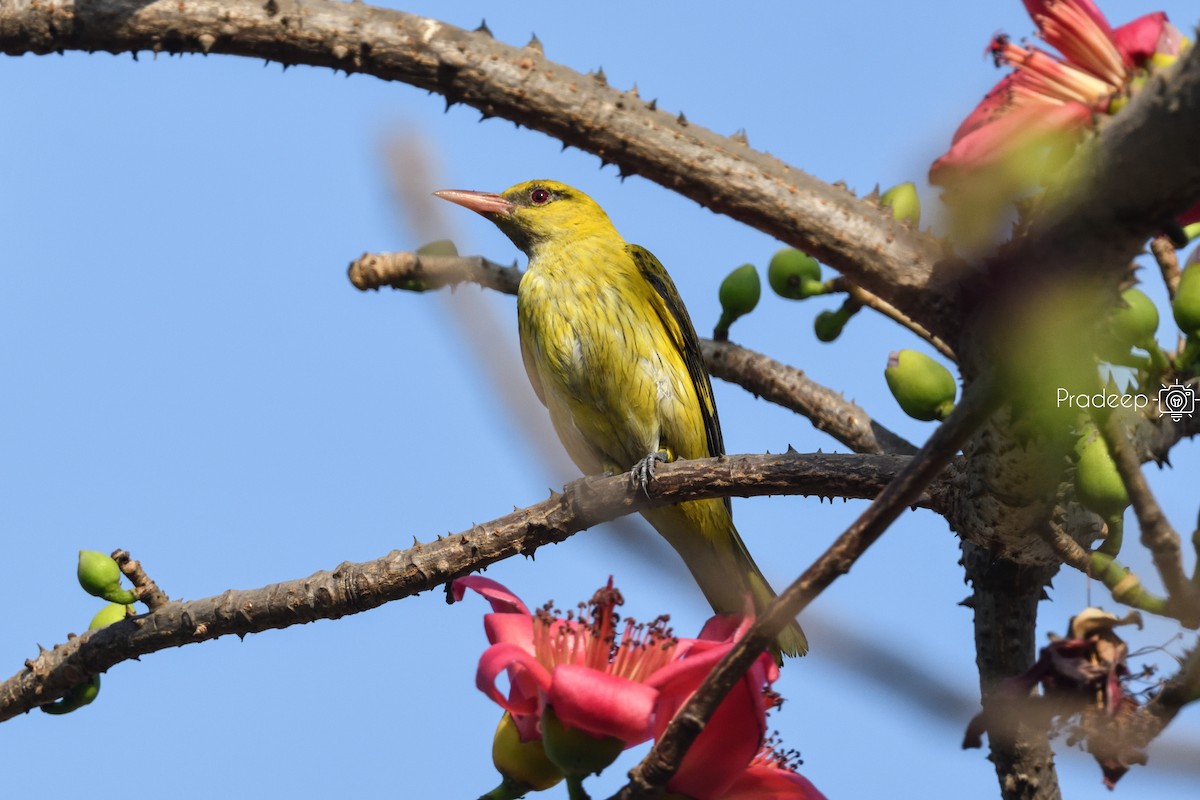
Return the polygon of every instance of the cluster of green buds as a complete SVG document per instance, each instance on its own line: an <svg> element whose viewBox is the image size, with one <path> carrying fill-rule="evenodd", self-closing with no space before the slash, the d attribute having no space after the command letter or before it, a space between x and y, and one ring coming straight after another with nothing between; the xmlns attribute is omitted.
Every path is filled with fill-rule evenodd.
<svg viewBox="0 0 1200 800"><path fill-rule="evenodd" d="M774 293L785 299L801 300L838 291L834 281L823 280L821 265L814 257L798 249L787 247L776 252L768 262L767 281ZM731 272L722 283L719 290L722 313L712 335L716 341L726 341L731 323L756 308L761 295L761 283L757 269L751 264L744 264ZM920 223L920 204L914 183L906 182L893 187L880 195L879 204L890 208L895 219L915 227ZM838 338L847 323L861 308L861 303L849 297L838 309L822 311L814 320L814 331L819 341L832 342Z"/></svg>
<svg viewBox="0 0 1200 800"><path fill-rule="evenodd" d="M904 412L915 419L923 421L944 420L954 408L957 391L956 379L947 368L933 359L917 351L905 349L890 354L885 372L885 378L890 390Z"/></svg>
<svg viewBox="0 0 1200 800"><path fill-rule="evenodd" d="M80 550L77 567L77 576L80 586L89 594L110 601L107 605L94 615L88 626L89 631L103 628L122 620L132 613L131 605L139 598L136 593L120 586L121 574L119 565L112 557L95 551ZM40 707L46 713L58 715L72 712L92 702L98 695L100 687L100 675L95 675L88 681L75 686L61 698L52 703Z"/></svg>

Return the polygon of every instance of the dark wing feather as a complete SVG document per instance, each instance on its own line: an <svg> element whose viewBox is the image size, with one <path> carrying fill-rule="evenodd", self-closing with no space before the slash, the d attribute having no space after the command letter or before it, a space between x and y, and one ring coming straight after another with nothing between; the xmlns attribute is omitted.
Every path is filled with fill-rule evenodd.
<svg viewBox="0 0 1200 800"><path fill-rule="evenodd" d="M691 380L700 401L709 453L713 456L724 454L723 440L709 376L702 359L698 336L686 309L674 284L663 266L652 253L639 245L627 245L627 251L644 277L661 300L661 304L655 304L663 323L671 334L684 359Z"/></svg>

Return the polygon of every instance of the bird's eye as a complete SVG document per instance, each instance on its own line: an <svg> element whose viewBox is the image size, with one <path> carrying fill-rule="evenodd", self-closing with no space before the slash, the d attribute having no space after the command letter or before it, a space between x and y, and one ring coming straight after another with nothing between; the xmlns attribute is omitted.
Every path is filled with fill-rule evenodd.
<svg viewBox="0 0 1200 800"><path fill-rule="evenodd" d="M550 201L551 195L547 189L541 188L534 188L530 194L530 201L535 205L543 205Z"/></svg>

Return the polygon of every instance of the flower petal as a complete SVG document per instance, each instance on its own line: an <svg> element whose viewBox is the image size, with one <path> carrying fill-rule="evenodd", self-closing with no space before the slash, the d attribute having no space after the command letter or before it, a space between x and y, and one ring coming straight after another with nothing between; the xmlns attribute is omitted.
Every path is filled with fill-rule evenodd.
<svg viewBox="0 0 1200 800"><path fill-rule="evenodd" d="M1117 28L1114 32L1114 38L1117 46L1121 53L1136 65L1140 65L1160 50L1160 44L1170 49L1170 35L1166 37L1168 41L1163 43L1164 33L1168 33L1167 15L1162 11L1147 14ZM1172 55L1177 54L1178 43L1174 45L1175 52L1166 53Z"/></svg>
<svg viewBox="0 0 1200 800"><path fill-rule="evenodd" d="M451 590L455 601L461 600L467 588L474 590L490 602L495 612L504 613L516 613L529 615L531 613L521 600L503 585L493 580L477 575L469 575L453 580Z"/></svg>
<svg viewBox="0 0 1200 800"><path fill-rule="evenodd" d="M553 679L546 696L546 701L565 725L584 731L596 737L612 736L626 742L628 747L650 738L652 714L658 694L654 689L646 685L579 665L565 664L554 669Z"/></svg>
<svg viewBox="0 0 1200 800"><path fill-rule="evenodd" d="M697 800L712 800L723 797L725 792L746 769L761 747L766 728L766 722L760 683L756 685L748 678L738 681L722 702L684 757L679 769L667 784L668 791L680 793Z"/></svg>
<svg viewBox="0 0 1200 800"><path fill-rule="evenodd" d="M476 678L476 686L500 706L514 715L536 714L539 704L539 690L546 690L551 682L551 673L530 653L518 646L510 643L499 643L488 648L480 658ZM509 696L505 697L496 687L495 680L502 672L506 672L510 682Z"/></svg>
<svg viewBox="0 0 1200 800"><path fill-rule="evenodd" d="M506 642L518 645L531 654L535 652L533 640L533 617L517 613L492 613L484 616L484 628L488 639L491 644Z"/></svg>
<svg viewBox="0 0 1200 800"><path fill-rule="evenodd" d="M805 776L781 767L750 767L743 772L725 794L721 795L721 800L828 800Z"/></svg>

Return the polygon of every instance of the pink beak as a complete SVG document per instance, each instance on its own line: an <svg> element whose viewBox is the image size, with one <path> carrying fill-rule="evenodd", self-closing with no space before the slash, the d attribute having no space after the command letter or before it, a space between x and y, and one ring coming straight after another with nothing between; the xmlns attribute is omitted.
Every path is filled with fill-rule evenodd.
<svg viewBox="0 0 1200 800"><path fill-rule="evenodd" d="M500 194L463 190L440 190L433 192L434 195L464 207L485 216L494 215L502 215L506 216L512 213L515 207L512 203L506 200Z"/></svg>

